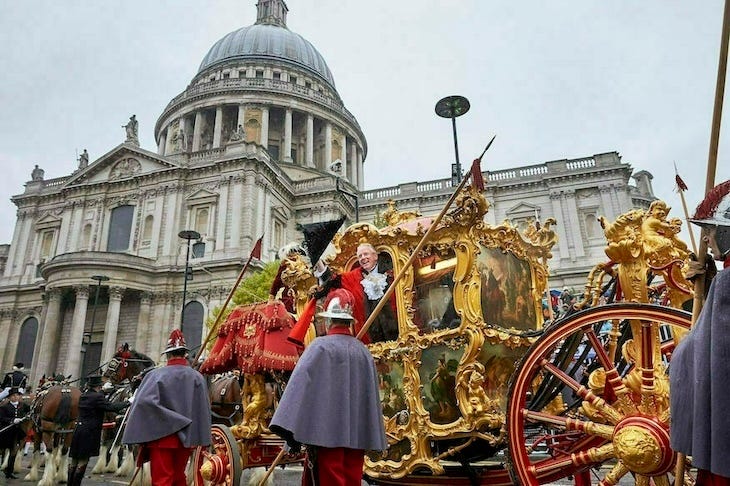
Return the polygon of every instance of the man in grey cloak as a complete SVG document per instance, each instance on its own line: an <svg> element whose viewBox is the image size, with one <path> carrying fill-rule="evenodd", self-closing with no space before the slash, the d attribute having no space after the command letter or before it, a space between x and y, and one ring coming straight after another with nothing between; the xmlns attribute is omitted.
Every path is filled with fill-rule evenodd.
<svg viewBox="0 0 730 486"><path fill-rule="evenodd" d="M325 302L325 311L318 315L327 318L328 335L317 338L307 347L297 363L270 424L270 430L284 438L292 448L297 449L301 443L307 446L307 457L302 485L346 485L361 484L365 450L385 450L387 445L379 393L378 376L373 358L366 346L353 335L353 320L352 313L354 297L347 289L339 288L330 292Z"/></svg>
<svg viewBox="0 0 730 486"><path fill-rule="evenodd" d="M670 369L671 409L671 444L673 449L692 457L692 464L699 469L696 485L730 485L730 394L727 387L730 382L730 271L724 270L719 272L711 283L704 307L692 329L672 354ZM705 240L715 259L723 262L726 269L730 264L730 180L713 188L698 207L692 222L705 228Z"/></svg>
<svg viewBox="0 0 730 486"><path fill-rule="evenodd" d="M171 334L164 352L167 356L167 366L154 369L145 376L135 394L123 438L123 444L143 444L142 458L149 460L153 485L187 486L185 468L192 449L197 446L207 446L211 444L211 416L207 385L202 375L190 367L185 357L188 349L181 331L175 328Z"/></svg>

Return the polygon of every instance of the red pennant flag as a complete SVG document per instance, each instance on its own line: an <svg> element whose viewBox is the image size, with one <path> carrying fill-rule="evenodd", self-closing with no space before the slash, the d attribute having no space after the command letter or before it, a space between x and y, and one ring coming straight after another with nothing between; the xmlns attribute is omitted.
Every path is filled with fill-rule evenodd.
<svg viewBox="0 0 730 486"><path fill-rule="evenodd" d="M684 191L688 190L688 188L686 184L681 178L678 173L677 175L676 173L675 180L677 186L680 191Z"/></svg>
<svg viewBox="0 0 730 486"><path fill-rule="evenodd" d="M262 244L263 234L257 241L254 246L251 252L251 257L254 258L261 259L262 249Z"/></svg>
<svg viewBox="0 0 730 486"><path fill-rule="evenodd" d="M485 187L483 177L480 165L481 158L476 158L473 162L471 169L472 184L478 191L483 192Z"/></svg>

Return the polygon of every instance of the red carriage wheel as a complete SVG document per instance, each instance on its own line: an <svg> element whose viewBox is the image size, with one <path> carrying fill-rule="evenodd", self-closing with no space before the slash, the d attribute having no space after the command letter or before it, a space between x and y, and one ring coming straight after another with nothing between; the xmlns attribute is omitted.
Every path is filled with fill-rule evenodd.
<svg viewBox="0 0 730 486"><path fill-rule="evenodd" d="M597 477L601 486L617 484L619 480L635 478L636 484L670 486L676 455L669 445L669 406L668 353L673 348L659 344L659 328L665 326L690 327L691 315L681 310L647 304L622 303L597 307L577 313L547 329L523 357L511 380L507 415L509 468L514 481L519 484L534 486L572 475L578 483L588 483L591 476ZM611 323L611 332L605 333L606 323Z"/></svg>
<svg viewBox="0 0 730 486"><path fill-rule="evenodd" d="M194 453L193 462L194 484L198 486L220 485L227 486L239 486L242 472L240 450L239 445L228 427L220 424L215 424L211 426L212 444L207 448L197 447Z"/></svg>

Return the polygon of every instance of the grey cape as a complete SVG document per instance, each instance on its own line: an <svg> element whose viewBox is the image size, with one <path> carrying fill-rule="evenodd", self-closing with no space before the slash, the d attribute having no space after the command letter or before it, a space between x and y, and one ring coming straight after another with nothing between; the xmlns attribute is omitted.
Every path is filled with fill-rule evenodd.
<svg viewBox="0 0 730 486"><path fill-rule="evenodd" d="M270 430L290 442L292 438L298 443L330 448L339 447L368 450L385 450L387 446L379 394L378 377L374 361L369 351L357 338L347 335L335 334L317 338L307 347L297 363L270 424Z"/></svg>
<svg viewBox="0 0 730 486"><path fill-rule="evenodd" d="M720 271L711 284L706 302L695 325L671 356L670 373L671 405L671 444L673 449L691 456L693 466L730 478L730 270Z"/></svg>
<svg viewBox="0 0 730 486"><path fill-rule="evenodd" d="M211 443L211 415L206 381L200 373L185 365L168 365L149 372L144 378L136 394L129 412L129 419L122 440L124 444L137 444L150 442L176 433L184 447L206 446Z"/></svg>

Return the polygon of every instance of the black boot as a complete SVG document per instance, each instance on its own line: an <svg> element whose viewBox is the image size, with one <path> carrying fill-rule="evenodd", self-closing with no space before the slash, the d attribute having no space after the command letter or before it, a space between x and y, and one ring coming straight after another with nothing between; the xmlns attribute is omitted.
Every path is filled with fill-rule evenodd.
<svg viewBox="0 0 730 486"><path fill-rule="evenodd" d="M83 479L84 479L84 475L87 468L88 463L86 464L80 465L76 467L76 469L74 477L74 483L73 483L68 482L69 486L80 486Z"/></svg>
<svg viewBox="0 0 730 486"><path fill-rule="evenodd" d="M68 474L67 485L69 485L69 486L73 484L75 475L75 471L76 469L74 465L69 465L68 468Z"/></svg>

